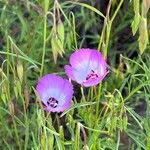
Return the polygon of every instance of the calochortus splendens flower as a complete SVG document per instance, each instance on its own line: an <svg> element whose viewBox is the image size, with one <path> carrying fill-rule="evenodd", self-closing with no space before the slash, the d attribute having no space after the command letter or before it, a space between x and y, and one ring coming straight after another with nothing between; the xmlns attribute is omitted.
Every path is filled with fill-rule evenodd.
<svg viewBox="0 0 150 150"><path fill-rule="evenodd" d="M48 74L44 76L39 80L37 85L36 88L37 91L40 99L44 105L44 109L45 111L54 112L62 112L67 109L71 106L71 104L73 93L73 87L71 83L67 80L57 75L53 74Z"/></svg>
<svg viewBox="0 0 150 150"><path fill-rule="evenodd" d="M65 72L68 76L70 78L80 84L86 87L88 87L96 85L102 81L108 72L107 69L107 65L105 60L102 54L97 50L85 48L82 48L75 52L70 56L70 65L66 65L65 68Z"/></svg>

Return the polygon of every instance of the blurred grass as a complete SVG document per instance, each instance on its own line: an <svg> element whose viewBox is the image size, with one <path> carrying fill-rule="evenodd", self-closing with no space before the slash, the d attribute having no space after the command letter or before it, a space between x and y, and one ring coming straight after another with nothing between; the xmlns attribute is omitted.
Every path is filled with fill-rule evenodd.
<svg viewBox="0 0 150 150"><path fill-rule="evenodd" d="M0 60L1 64L0 73L0 131L1 135L0 144L0 149L17 149L46 150L57 149L61 150L65 149L72 150L84 149L97 150L102 150L106 149L115 150L137 150L150 150L150 93L150 53L149 51L150 47L147 42L148 37L143 35L149 34L149 27L148 4L146 6L144 1L138 5L135 1L111 1L107 4L103 1L67 1L37 0L30 1L28 0L12 0L6 1L0 1ZM68 63L69 56L75 49L83 47L97 48L102 51L106 58L109 65L109 73L105 80L97 87L85 88L80 88L80 86L75 84L75 93L72 107L68 110L61 114L52 114L44 112L35 91L35 86L39 77L47 73L57 73L64 76L64 71L63 66ZM137 14L140 15L141 20L147 20L147 25L141 26L136 19ZM54 6L59 11L59 15L55 13ZM52 40L53 35L57 35L57 39ZM59 29L61 22L61 31ZM139 9L136 7L143 7Z"/></svg>

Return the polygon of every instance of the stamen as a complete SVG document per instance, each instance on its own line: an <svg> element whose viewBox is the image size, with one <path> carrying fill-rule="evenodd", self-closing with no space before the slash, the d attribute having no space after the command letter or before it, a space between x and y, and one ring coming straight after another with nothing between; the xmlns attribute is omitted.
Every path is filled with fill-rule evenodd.
<svg viewBox="0 0 150 150"><path fill-rule="evenodd" d="M55 108L57 107L58 103L58 101L54 98L52 97L51 96L47 102L47 105L52 107Z"/></svg>

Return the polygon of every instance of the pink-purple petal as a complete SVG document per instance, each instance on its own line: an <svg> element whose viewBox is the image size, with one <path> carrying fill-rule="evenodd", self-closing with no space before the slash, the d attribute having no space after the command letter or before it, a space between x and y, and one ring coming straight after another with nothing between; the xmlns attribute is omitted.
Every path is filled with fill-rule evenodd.
<svg viewBox="0 0 150 150"><path fill-rule="evenodd" d="M73 88L72 84L69 83L67 79L66 81L64 78L64 84L65 82L63 89L62 88L60 95L59 93L59 97L56 98L59 100L59 106L65 106L63 105L67 103L71 101L69 100L72 99L73 92Z"/></svg>
<svg viewBox="0 0 150 150"><path fill-rule="evenodd" d="M83 48L79 50L74 52L70 57L70 64L77 69L80 69L78 70L83 69L87 67L88 67L90 58L91 52L89 49L85 49Z"/></svg>
<svg viewBox="0 0 150 150"><path fill-rule="evenodd" d="M40 97L44 104L46 104L46 102L49 97L50 94L51 96L52 97L57 98L57 96L58 96L61 89L62 87L63 89L63 80L61 79L62 78L53 74L49 74L44 76L39 80L39 81L37 85L36 89ZM55 83L54 85L54 81L56 81Z"/></svg>
<svg viewBox="0 0 150 150"><path fill-rule="evenodd" d="M70 107L72 99L73 93L73 87L71 83L68 80L64 79L57 75L53 74L50 74L43 76L39 81L36 87L36 89L40 98L40 100L44 103L45 107L44 110L52 112L62 112L66 108ZM58 103L56 107L52 107L52 106L48 104L48 102L50 98L55 100L59 102Z"/></svg>
<svg viewBox="0 0 150 150"><path fill-rule="evenodd" d="M96 85L102 81L106 75L107 73L107 66L106 61L103 56L98 50L86 48L82 48L73 53L70 57L70 65L72 66L66 65L65 67L65 71L69 78L70 78L80 84L86 86L92 86Z"/></svg>
<svg viewBox="0 0 150 150"><path fill-rule="evenodd" d="M65 65L64 69L65 67L65 72L67 76L73 80L75 80L74 73L73 69L74 70L70 65Z"/></svg>
<svg viewBox="0 0 150 150"><path fill-rule="evenodd" d="M84 81L85 81L87 74L88 71L89 73L89 70L86 70L89 68L87 67L83 69L78 70L73 68L72 66L66 65L65 68L65 72L69 78L70 78L80 84Z"/></svg>

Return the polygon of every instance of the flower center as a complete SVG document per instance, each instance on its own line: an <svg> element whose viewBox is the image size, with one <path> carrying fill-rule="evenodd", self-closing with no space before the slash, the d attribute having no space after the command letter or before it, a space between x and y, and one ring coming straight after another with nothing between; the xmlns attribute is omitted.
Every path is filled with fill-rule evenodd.
<svg viewBox="0 0 150 150"><path fill-rule="evenodd" d="M91 72L87 75L86 80L94 79L98 78L98 74L96 73L94 72L96 71L91 70Z"/></svg>
<svg viewBox="0 0 150 150"><path fill-rule="evenodd" d="M51 96L47 102L47 105L52 107L55 108L57 107L58 103L58 101L54 98L52 97Z"/></svg>

